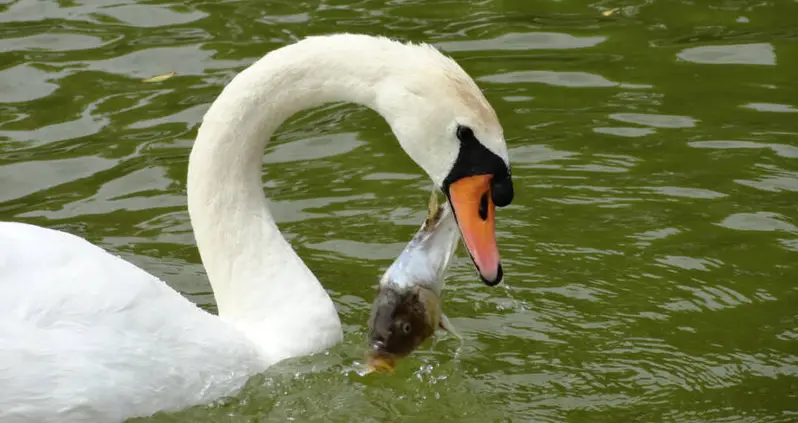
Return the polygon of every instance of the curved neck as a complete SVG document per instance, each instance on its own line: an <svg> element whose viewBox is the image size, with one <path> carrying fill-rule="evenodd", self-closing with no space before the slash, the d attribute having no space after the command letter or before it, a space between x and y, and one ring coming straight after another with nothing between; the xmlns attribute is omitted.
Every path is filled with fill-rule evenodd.
<svg viewBox="0 0 798 423"><path fill-rule="evenodd" d="M264 148L273 132L287 119L298 111L331 102L353 102L372 108L385 117L391 112L377 108L375 87L384 73L377 64L363 67L363 63L380 63L381 59L372 53L358 60L345 43L332 44L323 50L303 42L271 52L235 77L224 89L205 115L189 160L187 188L189 214L202 260L215 295L220 317L240 328L263 349L271 361L315 352L328 347L341 339L341 328L337 313L327 293L280 233L268 209L262 186L261 173ZM342 55L353 60L339 60Z"/></svg>

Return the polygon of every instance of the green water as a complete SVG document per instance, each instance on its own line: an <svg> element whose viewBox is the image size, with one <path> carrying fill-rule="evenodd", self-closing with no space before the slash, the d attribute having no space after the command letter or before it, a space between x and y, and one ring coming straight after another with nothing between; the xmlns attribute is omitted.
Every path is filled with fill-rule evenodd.
<svg viewBox="0 0 798 423"><path fill-rule="evenodd" d="M515 176L516 202L498 212L498 230L507 283L493 289L480 284L462 250L447 283L445 310L467 341L463 349L448 336L412 355L393 377L358 376L373 284L415 231L426 207L428 180L393 141L388 127L373 111L336 104L305 113L285 124L265 155L264 187L282 231L331 292L345 324L346 341L326 354L286 362L251 380L240 396L214 404L141 421L670 422L798 422L798 42L798 2L638 0L616 1L448 0L203 1L9 0L0 2L0 219L29 222L78 234L146 269L212 312L213 298L194 245L185 206L185 175L189 150L203 112L232 76L264 53L306 35L340 31L375 33L434 43L455 57L478 80L504 125ZM140 79L170 71L178 76L150 85Z"/></svg>

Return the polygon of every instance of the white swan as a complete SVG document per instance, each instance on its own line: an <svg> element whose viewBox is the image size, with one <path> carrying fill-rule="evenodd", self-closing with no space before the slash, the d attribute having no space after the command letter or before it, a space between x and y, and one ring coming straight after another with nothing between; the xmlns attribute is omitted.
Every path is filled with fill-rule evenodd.
<svg viewBox="0 0 798 423"><path fill-rule="evenodd" d="M114 421L202 404L237 391L250 376L283 359L320 352L343 339L339 318L325 290L282 236L268 211L261 184L262 154L269 137L282 122L300 110L330 102L347 101L373 108L387 120L404 150L446 194L454 210L463 238L481 277L488 284L498 283L502 276L494 234L494 205L503 206L513 199L508 154L498 118L471 78L455 63L429 46L404 44L384 38L349 34L312 37L271 52L235 77L208 109L191 153L187 179L188 207L197 244L218 305L218 317L201 310L154 276L74 235L20 223L0 223L0 422L31 422Z"/></svg>

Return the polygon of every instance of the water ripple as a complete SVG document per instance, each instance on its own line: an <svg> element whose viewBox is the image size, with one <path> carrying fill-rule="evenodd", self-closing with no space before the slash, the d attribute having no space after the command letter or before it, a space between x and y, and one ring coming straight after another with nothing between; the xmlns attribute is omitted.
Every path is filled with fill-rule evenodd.
<svg viewBox="0 0 798 423"><path fill-rule="evenodd" d="M798 172L793 172L781 169L774 165L762 164L757 164L756 168L761 170L762 175L758 179L752 180L736 179L736 183L765 191L774 192L787 191L798 192Z"/></svg>
<svg viewBox="0 0 798 423"><path fill-rule="evenodd" d="M107 16L131 26L148 28L184 24L202 19L209 14L196 10L191 10L187 12L178 12L172 9L153 5L143 5L129 4L103 8L101 14Z"/></svg>
<svg viewBox="0 0 798 423"><path fill-rule="evenodd" d="M752 231L782 231L793 232L798 231L798 227L786 221L784 216L777 213L769 212L757 212L755 213L742 213L730 215L717 225L719 225L730 229Z"/></svg>
<svg viewBox="0 0 798 423"><path fill-rule="evenodd" d="M0 71L0 100L4 103L14 103L27 102L36 99L46 97L54 92L59 86L49 81L49 74L36 68L26 65L21 65Z"/></svg>
<svg viewBox="0 0 798 423"><path fill-rule="evenodd" d="M477 51L484 50L488 51L505 50L555 49L576 49L593 47L603 42L608 38L599 36L591 37L576 37L570 34L560 33L530 32L532 33L507 33L492 39L442 42L436 44L440 49L453 52L462 51Z"/></svg>
<svg viewBox="0 0 798 423"><path fill-rule="evenodd" d="M564 72L535 70L537 71L524 71L507 73L487 76L479 78L481 81L508 84L515 84L525 82L541 83L554 86L571 87L614 87L621 84L611 81L599 75L583 72Z"/></svg>
<svg viewBox="0 0 798 423"><path fill-rule="evenodd" d="M701 64L720 64L767 65L772 66L776 65L776 55L772 44L768 43L753 44L697 47L686 49L681 52L677 55L680 59L690 62Z"/></svg>
<svg viewBox="0 0 798 423"><path fill-rule="evenodd" d="M240 396L143 421L395 421L794 422L798 372L796 290L798 159L793 42L798 3L684 2L646 0L624 4L575 2L368 0L142 2L130 0L15 0L0 7L0 219L35 223L80 234L158 276L206 310L216 312L213 298L196 249L185 205L185 170L196 129L209 104L235 73L270 50L308 35L337 31L377 33L434 44L453 56L477 79L502 120L512 163L517 196L511 206L497 210L497 236L506 277L503 285L491 289L477 279L467 254L460 248L447 278L443 309L464 337L464 345L444 334L412 354L393 377L361 376L366 321L378 278L423 220L431 183L394 143L391 129L373 113L356 106L327 105L295 116L282 127L264 155L264 191L280 228L333 298L344 322L345 342L327 353L285 362L252 379ZM177 75L156 85L141 80L169 71Z"/></svg>
<svg viewBox="0 0 798 423"><path fill-rule="evenodd" d="M696 141L688 143L690 146L698 148L723 149L755 149L768 148L781 157L792 158L798 158L798 146L773 143L763 143L748 141Z"/></svg>

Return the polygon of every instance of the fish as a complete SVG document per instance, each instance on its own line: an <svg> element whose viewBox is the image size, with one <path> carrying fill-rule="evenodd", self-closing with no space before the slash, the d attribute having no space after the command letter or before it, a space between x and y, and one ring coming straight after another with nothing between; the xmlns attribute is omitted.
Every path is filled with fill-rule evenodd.
<svg viewBox="0 0 798 423"><path fill-rule="evenodd" d="M436 333L436 329L440 328L456 337L462 342L462 338L442 310L441 293L446 273L460 240L460 233L454 216L447 202L439 203L437 190L433 187L428 206L428 214L421 227L380 279L377 295L373 303L368 324L369 332L368 337L370 345L366 353L366 372L393 373L398 360L410 354Z"/></svg>

